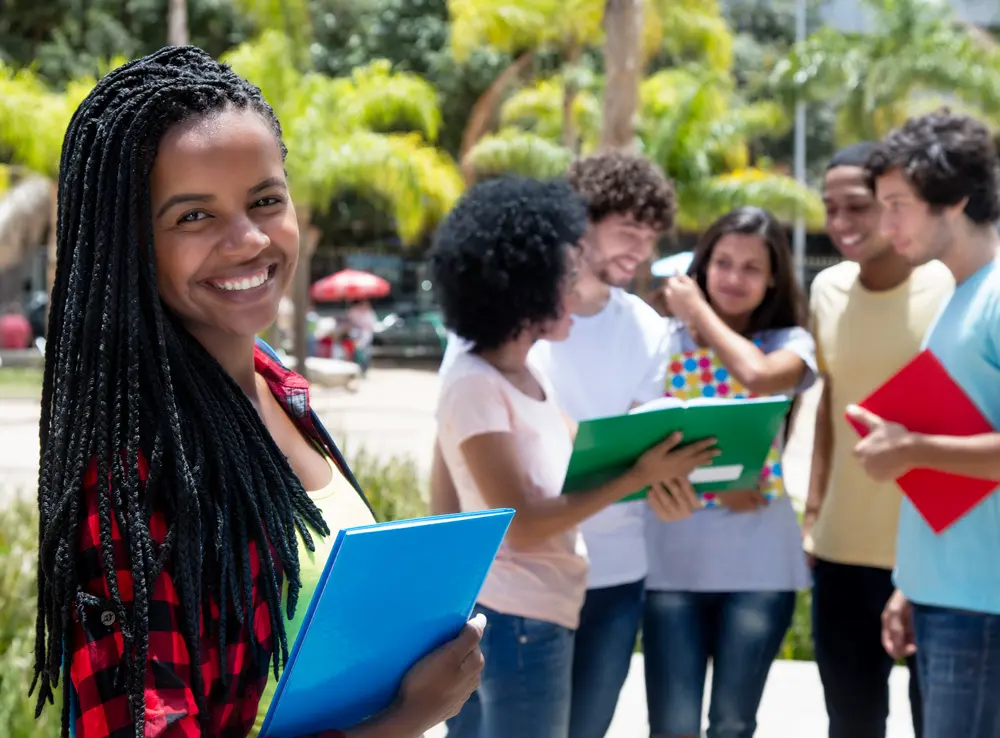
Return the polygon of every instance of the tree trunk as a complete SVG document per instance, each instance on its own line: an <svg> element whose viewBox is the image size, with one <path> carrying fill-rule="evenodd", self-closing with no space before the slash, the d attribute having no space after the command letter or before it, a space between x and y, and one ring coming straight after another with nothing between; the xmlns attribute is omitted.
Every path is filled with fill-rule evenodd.
<svg viewBox="0 0 1000 738"><path fill-rule="evenodd" d="M311 270L311 261L321 234L318 228L312 226L310 209L303 205L296 208L300 237L300 251L292 288L292 297L294 305L293 326L293 347L296 364L295 371L308 379L306 360L308 356L308 334L307 317L310 305L309 293Z"/></svg>
<svg viewBox="0 0 1000 738"><path fill-rule="evenodd" d="M173 46L183 46L188 45L189 41L188 16L187 9L187 0L168 0L168 19L167 44Z"/></svg>
<svg viewBox="0 0 1000 738"><path fill-rule="evenodd" d="M492 124L503 95L517 80L534 59L534 52L530 51L522 54L503 71L477 100L470 113L463 135L459 157L462 167L462 171L467 183L471 183L474 175L465 163L466 156L471 149L486 133Z"/></svg>
<svg viewBox="0 0 1000 738"><path fill-rule="evenodd" d="M634 120L638 105L638 94L641 71L641 39L644 7L642 0L606 0L604 19L605 34L604 55L606 74L603 108L603 123L600 144L600 150L627 149L634 146Z"/></svg>
<svg viewBox="0 0 1000 738"><path fill-rule="evenodd" d="M575 44L569 50L566 60L563 90L562 121L562 142L565 147L575 153L579 153L579 135L576 129L573 111L578 91L576 83L576 65L579 60L581 53L579 45Z"/></svg>

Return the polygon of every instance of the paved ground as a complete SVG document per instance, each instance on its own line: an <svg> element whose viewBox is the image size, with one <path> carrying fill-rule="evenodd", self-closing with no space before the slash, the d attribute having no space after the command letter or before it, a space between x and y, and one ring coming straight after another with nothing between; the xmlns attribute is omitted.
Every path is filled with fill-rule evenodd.
<svg viewBox="0 0 1000 738"><path fill-rule="evenodd" d="M411 456L426 473L429 469L435 427L433 413L438 388L434 372L410 369L374 369L356 394L340 390L319 391L314 398L315 407L332 432L352 447L361 446L383 457ZM759 715L758 738L824 738L827 723L817 671L813 664L778 662L772 669ZM16 486L31 496L36 477L38 404L28 400L5 400L0 396L0 500ZM608 738L638 738L648 734L641 656L636 656ZM795 498L803 498L808 470L815 397L815 391L805 397L784 461L789 491ZM899 669L892 677L892 711L887 738L906 738L912 736L906 694L908 676ZM439 729L428 734L427 738L441 738L445 733Z"/></svg>

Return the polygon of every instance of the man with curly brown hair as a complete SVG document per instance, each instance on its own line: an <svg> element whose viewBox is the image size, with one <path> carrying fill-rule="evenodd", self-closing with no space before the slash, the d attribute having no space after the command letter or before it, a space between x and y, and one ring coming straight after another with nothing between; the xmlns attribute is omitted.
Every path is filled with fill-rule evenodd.
<svg viewBox="0 0 1000 738"><path fill-rule="evenodd" d="M867 167L883 210L882 230L896 251L912 266L938 260L951 271L957 286L926 335L923 347L934 355L994 428L1000 428L1000 242L995 226L1000 218L1000 159L987 127L971 118L942 111L912 119L889 135L868 158ZM1000 497L996 489L945 530L936 533L909 499L903 498L900 514L894 579L897 590L883 612L883 643L893 658L916 654L924 716L924 738L998 738L1000 732ZM870 430L853 451L870 478L880 481L896 480L916 467L992 481L1000 480L1000 432L963 436L920 434L852 405L847 413ZM942 496L958 494L964 483L959 479L938 490ZM934 397L919 397L917 401L933 402Z"/></svg>
<svg viewBox="0 0 1000 738"><path fill-rule="evenodd" d="M532 349L533 357L549 376L560 405L575 422L622 413L664 394L662 347L666 324L644 300L626 291L643 265L653 256L658 237L673 226L676 208L674 188L655 164L633 153L609 152L575 161L566 176L587 206L590 226L581 243L582 264L577 285L579 304L568 340L557 343L541 341ZM581 524L590 564L587 594L575 636L572 708L569 738L603 738L609 727L629 668L643 610L646 564L644 502L617 503ZM455 510L454 498L446 490L450 483L439 456L432 481L432 510L439 513ZM449 728L449 738L477 736L475 696ZM442 368L463 348L452 338ZM677 509L675 516L687 515L691 510Z"/></svg>

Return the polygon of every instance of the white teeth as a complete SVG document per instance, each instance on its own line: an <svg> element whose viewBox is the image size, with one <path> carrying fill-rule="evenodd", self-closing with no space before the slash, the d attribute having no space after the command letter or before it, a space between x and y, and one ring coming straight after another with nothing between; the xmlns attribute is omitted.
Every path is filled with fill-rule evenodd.
<svg viewBox="0 0 1000 738"><path fill-rule="evenodd" d="M242 291L258 287L262 285L267 281L270 270L266 269L254 276L220 282L214 282L213 285L218 289L225 291Z"/></svg>

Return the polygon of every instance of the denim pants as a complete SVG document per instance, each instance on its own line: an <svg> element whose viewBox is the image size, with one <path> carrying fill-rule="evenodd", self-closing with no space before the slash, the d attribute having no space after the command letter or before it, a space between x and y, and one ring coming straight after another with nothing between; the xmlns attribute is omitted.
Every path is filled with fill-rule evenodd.
<svg viewBox="0 0 1000 738"><path fill-rule="evenodd" d="M481 643L485 664L479 688L457 717L448 722L447 738L568 738L570 710L574 631L550 622L499 613L483 606L477 606L474 612L486 614L487 624Z"/></svg>
<svg viewBox="0 0 1000 738"><path fill-rule="evenodd" d="M612 721L621 690L629 670L643 613L644 580L628 584L588 590L575 637L573 664L571 719L569 738L604 738Z"/></svg>
<svg viewBox="0 0 1000 738"><path fill-rule="evenodd" d="M701 735L703 695L708 662L711 658L714 666L707 738L752 738L756 729L756 716L769 670L791 623L795 604L795 593L791 591L718 593L647 591L643 630L647 699L651 735L660 738Z"/></svg>
<svg viewBox="0 0 1000 738"><path fill-rule="evenodd" d="M884 651L881 639L881 618L884 607L894 590L890 570L843 564L816 559L813 571L812 627L816 661L823 686L829 721L829 738L885 738L889 707L889 677L895 661ZM915 657L908 660L910 669L910 705L916 738L922 737L919 683Z"/></svg>
<svg viewBox="0 0 1000 738"><path fill-rule="evenodd" d="M914 605L914 623L924 716L924 738L1000 738L1000 615Z"/></svg>

